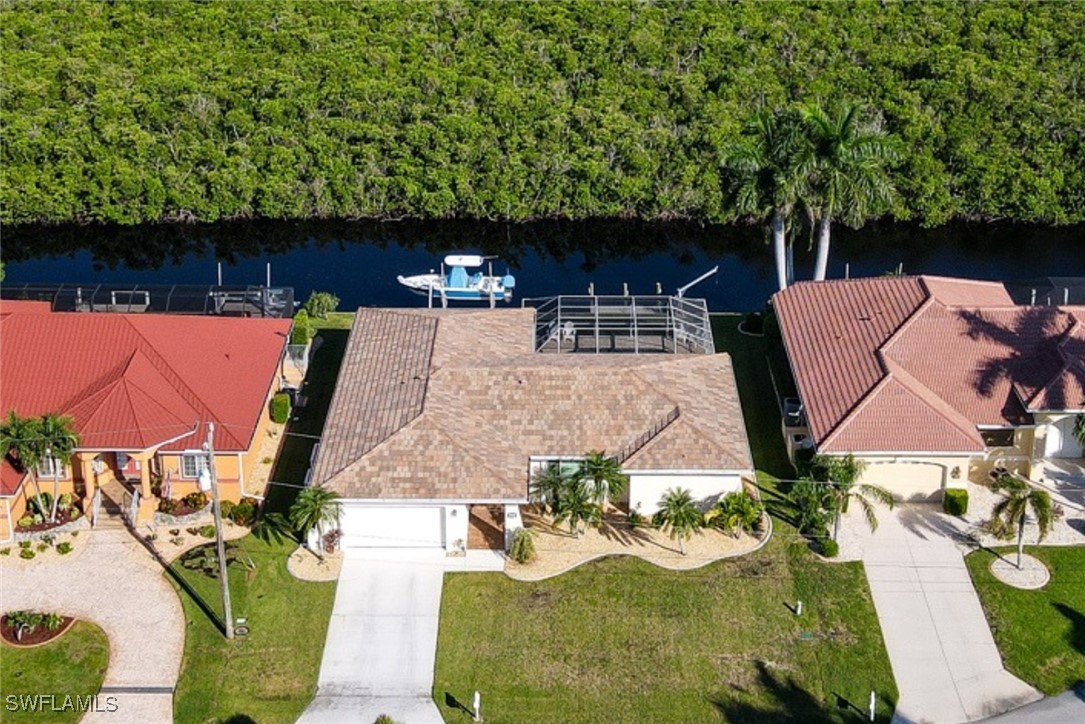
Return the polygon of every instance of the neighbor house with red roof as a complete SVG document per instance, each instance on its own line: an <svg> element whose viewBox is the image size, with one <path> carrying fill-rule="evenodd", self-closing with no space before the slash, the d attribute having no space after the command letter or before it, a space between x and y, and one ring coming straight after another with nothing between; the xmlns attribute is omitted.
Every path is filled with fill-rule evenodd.
<svg viewBox="0 0 1085 724"><path fill-rule="evenodd" d="M1085 412L1085 307L1017 305L1001 283L929 276L872 278L797 284L773 296L773 304L799 400L784 420L789 441L793 446L807 444L820 453L834 455L853 454L867 463L862 480L884 486L903 498L937 498L945 488L989 480L993 470L1005 468L1037 481L1082 475L1082 446L1073 431L1079 415Z"/></svg>
<svg viewBox="0 0 1085 724"><path fill-rule="evenodd" d="M0 413L29 417L52 413L71 417L81 440L69 466L46 460L37 470L24 471L9 457L0 462L0 540L8 538L26 509L34 478L50 493L56 479L60 493L72 493L86 511L99 488L118 505L127 504L138 491L138 521L148 519L156 509L159 495L178 498L197 490L199 474L208 462L203 447L210 423L214 423L215 466L224 499L236 500L249 491L244 484L260 461L262 444L269 428L269 400L280 388L291 320L178 315L51 312L48 303L0 301Z"/></svg>

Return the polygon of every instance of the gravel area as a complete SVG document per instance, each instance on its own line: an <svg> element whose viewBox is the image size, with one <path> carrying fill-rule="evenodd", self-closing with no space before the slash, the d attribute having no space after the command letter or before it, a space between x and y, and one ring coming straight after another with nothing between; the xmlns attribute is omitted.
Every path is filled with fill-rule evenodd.
<svg viewBox="0 0 1085 724"><path fill-rule="evenodd" d="M939 504L906 504L896 506L905 522L957 539L962 550L971 550L978 546L991 547L1016 542L1002 540L984 531L984 523L990 519L992 510L1002 496L986 486L968 483L969 498L968 513L961 517L943 514ZM1038 541L1038 529L1034 523L1027 524L1024 538L1026 545L1061 546L1074 545L1085 545L1085 511L1064 506L1064 515L1056 520L1043 542ZM843 519L839 536L840 553L838 560L853 561L862 559L864 539L869 540L869 535L865 535L866 523L859 506L853 505ZM881 516L889 514L888 508L876 506L877 515Z"/></svg>
<svg viewBox="0 0 1085 724"><path fill-rule="evenodd" d="M337 580L342 569L343 559L342 550L334 553L325 553L322 560L318 559L315 555L300 545L287 560L287 570L296 578L303 581L322 582Z"/></svg>
<svg viewBox="0 0 1085 724"><path fill-rule="evenodd" d="M1050 572L1040 560L1026 553L1021 556L1021 568L1016 567L1017 557L1016 553L1010 553L1005 558L999 557L992 561L990 568L993 575L1002 582L1017 588L1029 590L1042 588L1050 579Z"/></svg>
<svg viewBox="0 0 1085 724"><path fill-rule="evenodd" d="M630 529L620 514L609 514L600 528L589 528L578 538L569 532L567 524L554 529L549 518L522 508L525 525L535 533L536 559L522 566L511 559L507 561L505 571L508 576L517 580L532 581L553 577L592 560L611 555L634 555L661 567L676 570L686 570L698 568L717 560L744 555L760 547L765 539L742 534L737 538L714 529L705 529L685 542L686 555L681 554L678 542L661 531L646 527Z"/></svg>
<svg viewBox="0 0 1085 724"><path fill-rule="evenodd" d="M213 523L213 515L208 511L205 515L183 527L178 526L148 525L139 526L138 534L152 546L159 557L167 564L171 563L184 553L200 545L215 542L215 538L189 533L188 528L200 528ZM251 531L248 527L237 525L229 520L223 520L223 540L235 540L243 537ZM178 530L178 535L172 535L171 530Z"/></svg>

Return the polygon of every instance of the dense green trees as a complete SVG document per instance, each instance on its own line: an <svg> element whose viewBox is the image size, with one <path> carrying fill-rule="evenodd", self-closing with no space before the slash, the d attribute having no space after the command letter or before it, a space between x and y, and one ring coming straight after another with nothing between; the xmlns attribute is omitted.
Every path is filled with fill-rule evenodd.
<svg viewBox="0 0 1085 724"><path fill-rule="evenodd" d="M892 178L900 193L892 213L934 224L956 217L1066 222L1085 219L1085 107L1083 89L1085 7L1074 3L604 3L582 2L496 3L288 2L4 3L0 12L5 81L1 90L0 221L7 223L74 220L117 221L267 217L461 217L500 218L630 216L728 221L735 213L723 203L720 157L754 111L847 100L878 110L905 152Z"/></svg>

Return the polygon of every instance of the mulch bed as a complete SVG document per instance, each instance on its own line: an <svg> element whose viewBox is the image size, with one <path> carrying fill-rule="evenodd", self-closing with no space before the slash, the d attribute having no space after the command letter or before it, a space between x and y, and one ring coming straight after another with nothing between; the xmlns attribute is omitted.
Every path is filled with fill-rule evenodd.
<svg viewBox="0 0 1085 724"><path fill-rule="evenodd" d="M40 645L59 637L66 632L75 623L75 618L64 616L60 627L52 632L39 625L32 633L24 634L21 640L17 640L15 628L8 624L7 616L3 616L0 620L0 633L5 643L18 647L28 648Z"/></svg>
<svg viewBox="0 0 1085 724"><path fill-rule="evenodd" d="M58 527L82 516L82 513L74 506L66 511L62 511L58 510L55 523L46 522L26 527L17 527L16 532L21 533L27 533L45 531ZM77 518L72 517L73 512L77 513Z"/></svg>

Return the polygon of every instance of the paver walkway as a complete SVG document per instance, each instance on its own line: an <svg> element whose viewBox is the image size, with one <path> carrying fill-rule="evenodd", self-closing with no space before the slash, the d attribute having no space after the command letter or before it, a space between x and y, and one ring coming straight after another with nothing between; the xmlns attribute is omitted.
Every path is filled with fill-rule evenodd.
<svg viewBox="0 0 1085 724"><path fill-rule="evenodd" d="M1041 698L1038 691L1006 672L963 558L963 554L952 537L956 529L946 524L934 506L906 505L892 513L880 512L877 533L850 531L861 538L862 557L900 696L893 721L945 724L980 720Z"/></svg>
<svg viewBox="0 0 1085 724"><path fill-rule="evenodd" d="M350 721L371 722L381 713L410 724L439 724L443 721L432 699L433 680L442 587L447 560L442 550L388 550L348 549L345 553L320 671L317 695L298 722L308 724Z"/></svg>
<svg viewBox="0 0 1085 724"><path fill-rule="evenodd" d="M184 618L181 602L151 554L124 529L85 531L87 549L67 560L62 558L28 564L9 560L0 564L0 608L6 610L32 609L69 615L98 624L110 639L110 661L99 698L99 707L106 707L106 697L116 697L117 709L114 713L91 713L82 719L85 724L135 722L172 722L173 696L184 647Z"/></svg>

